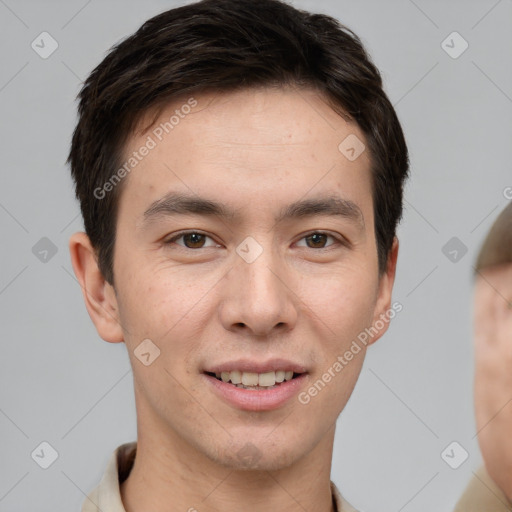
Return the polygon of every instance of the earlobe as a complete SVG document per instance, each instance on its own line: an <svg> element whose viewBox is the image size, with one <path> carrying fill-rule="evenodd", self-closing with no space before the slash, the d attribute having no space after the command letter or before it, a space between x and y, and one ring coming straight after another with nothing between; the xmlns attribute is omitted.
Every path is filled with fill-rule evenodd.
<svg viewBox="0 0 512 512"><path fill-rule="evenodd" d="M391 318L395 315L395 310L391 315L391 305L392 293L395 277L399 246L398 238L395 235L388 257L387 266L385 272L380 276L378 294L374 312L373 325L379 332L370 340L369 345L378 340L387 330Z"/></svg>
<svg viewBox="0 0 512 512"><path fill-rule="evenodd" d="M77 232L70 237L69 248L71 260L75 275L80 285L87 310L91 319L95 325L99 335L103 340L113 343L124 341L123 329L120 323L118 305L113 287L105 280L98 266L95 252L87 235L83 232Z"/></svg>

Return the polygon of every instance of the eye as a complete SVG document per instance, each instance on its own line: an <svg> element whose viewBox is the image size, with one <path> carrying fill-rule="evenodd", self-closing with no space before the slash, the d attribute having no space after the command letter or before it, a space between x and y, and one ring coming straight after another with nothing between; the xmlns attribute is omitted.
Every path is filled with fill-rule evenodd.
<svg viewBox="0 0 512 512"><path fill-rule="evenodd" d="M177 240L183 239L183 244L177 242L177 245L190 249L200 249L206 247L213 247L218 246L210 237L202 233L195 231L185 232L179 233L175 235L171 238L166 240L165 243L168 244L176 243ZM207 239L213 242L211 245L204 245Z"/></svg>
<svg viewBox="0 0 512 512"><path fill-rule="evenodd" d="M325 245L327 240L329 238L335 241L335 243L340 243L342 242L335 237L327 233L317 231L310 234L302 238L301 241L306 239L306 246L310 248L321 249L330 246L334 244Z"/></svg>
<svg viewBox="0 0 512 512"><path fill-rule="evenodd" d="M166 245L176 244L187 249L199 249L211 247L220 247L212 238L205 234L197 231L190 231L178 233L165 241ZM297 245L315 249L323 249L338 244L344 244L343 241L332 235L324 232L316 231L305 236L301 239ZM330 238L333 242L329 244L327 243ZM306 241L305 245L300 243L301 241ZM207 240L211 241L209 245L207 245ZM183 243L178 243L181 239Z"/></svg>

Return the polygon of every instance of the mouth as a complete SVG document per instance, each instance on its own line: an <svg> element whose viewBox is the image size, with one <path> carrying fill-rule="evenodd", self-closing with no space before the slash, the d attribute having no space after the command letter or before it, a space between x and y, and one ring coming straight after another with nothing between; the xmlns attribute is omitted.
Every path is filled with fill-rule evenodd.
<svg viewBox="0 0 512 512"><path fill-rule="evenodd" d="M287 382L300 377L306 372L295 372L291 370L286 371L282 370L270 371L262 373L233 370L235 371L212 372L203 372L208 376L212 377L221 382L232 385L238 388L256 391L268 390L277 388Z"/></svg>
<svg viewBox="0 0 512 512"><path fill-rule="evenodd" d="M218 397L231 406L246 411L261 412L277 409L288 403L307 384L309 374L304 367L279 358L265 363L257 363L245 360L234 361L221 366L211 367L202 372L210 390Z"/></svg>

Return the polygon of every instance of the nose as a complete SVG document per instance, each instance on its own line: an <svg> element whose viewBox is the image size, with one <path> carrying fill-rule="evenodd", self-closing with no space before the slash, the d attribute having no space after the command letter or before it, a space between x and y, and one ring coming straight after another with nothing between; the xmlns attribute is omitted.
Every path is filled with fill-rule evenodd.
<svg viewBox="0 0 512 512"><path fill-rule="evenodd" d="M293 283L284 263L278 261L278 255L273 255L271 250L266 250L253 262L249 263L240 258L227 275L219 311L221 322L225 329L240 334L264 337L269 337L278 332L283 333L294 328L298 317L298 306L299 298L293 290Z"/></svg>

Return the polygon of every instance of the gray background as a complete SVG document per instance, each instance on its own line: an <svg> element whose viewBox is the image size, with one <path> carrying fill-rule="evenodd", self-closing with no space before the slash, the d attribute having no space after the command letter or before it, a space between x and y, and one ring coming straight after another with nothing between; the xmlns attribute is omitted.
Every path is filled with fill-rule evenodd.
<svg viewBox="0 0 512 512"><path fill-rule="evenodd" d="M412 178L406 189L405 217L399 231L401 246L394 299L404 304L386 336L371 348L353 397L338 422L332 477L349 501L364 512L391 512L450 511L481 459L476 439L472 405L471 266L488 227L508 201L503 192L512 184L512 0L434 1L418 0L368 1L293 1L296 6L332 14L359 34L382 73L386 88L403 125L411 155ZM136 439L132 375L124 344L110 345L99 338L87 314L70 262L67 244L70 234L83 228L65 160L76 117L75 97L82 81L115 42L135 31L145 19L179 4L171 1L54 1L0 0L0 125L1 157L0 221L2 229L0 292L0 310L3 342L0 363L0 511L78 511L86 494L98 483L110 454L119 444ZM470 454L468 460L455 470L446 465L440 453L455 440ZM42 31L48 31L60 46L48 59L42 59L30 46ZM44 471L30 456L44 440L58 451L58 459ZM470 47L455 60L440 45L451 32L458 31ZM457 237L469 251L453 263L441 250L450 238ZM43 263L31 250L42 237L48 237L58 250Z"/></svg>

